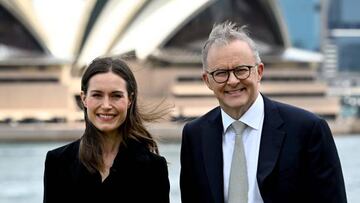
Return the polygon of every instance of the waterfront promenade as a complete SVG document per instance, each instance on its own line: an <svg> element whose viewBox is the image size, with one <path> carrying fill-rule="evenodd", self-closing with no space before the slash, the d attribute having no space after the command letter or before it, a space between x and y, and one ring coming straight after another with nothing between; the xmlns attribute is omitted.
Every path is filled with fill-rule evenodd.
<svg viewBox="0 0 360 203"><path fill-rule="evenodd" d="M38 142L61 141L69 141L74 140L81 137L82 133L84 132L85 124L84 122L75 122L73 123L20 123L0 124L0 142ZM166 143L171 142L169 143L178 142L181 140L181 135L183 127L186 122L160 122L156 123L147 124L149 131L153 134L155 138L161 142ZM345 129L341 129L340 124L340 121L335 127L334 123L329 125L333 127L333 134L339 136L346 134L360 134L360 126L354 127L356 123L360 123L360 121L353 121L352 130ZM350 124L346 124L347 128L349 128Z"/></svg>
<svg viewBox="0 0 360 203"><path fill-rule="evenodd" d="M82 133L84 132L85 124L82 122L78 122L74 123L38 123L24 124L20 123L8 124L0 124L0 142L38 142L61 141L67 141L74 140L81 137ZM149 130L154 136L158 140L165 143L170 142L178 142L181 138L181 134L183 126L183 123L171 122L162 122L149 124L147 126Z"/></svg>
<svg viewBox="0 0 360 203"><path fill-rule="evenodd" d="M69 141L74 140L80 138L84 131L85 125L83 122L77 122L75 123L37 123L25 124L21 123L7 124L0 124L0 142L40 142L63 141ZM181 133L185 122L160 122L158 123L152 123L147 125L149 131L153 134L155 138L161 142L165 143L169 143L178 142L181 140ZM335 135L341 136L343 133L332 132ZM355 134L353 133L344 133L347 134Z"/></svg>

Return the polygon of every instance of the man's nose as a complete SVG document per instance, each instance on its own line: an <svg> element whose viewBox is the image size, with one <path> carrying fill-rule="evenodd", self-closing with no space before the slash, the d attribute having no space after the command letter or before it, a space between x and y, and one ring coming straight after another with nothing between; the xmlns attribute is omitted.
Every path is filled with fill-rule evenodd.
<svg viewBox="0 0 360 203"><path fill-rule="evenodd" d="M234 71L230 71L229 73L229 77L227 83L229 84L238 83L239 81L239 79L235 76Z"/></svg>

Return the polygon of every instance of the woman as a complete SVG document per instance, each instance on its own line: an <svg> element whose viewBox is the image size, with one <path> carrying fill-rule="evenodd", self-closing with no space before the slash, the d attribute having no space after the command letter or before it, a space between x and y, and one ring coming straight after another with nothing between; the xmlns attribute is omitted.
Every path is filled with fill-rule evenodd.
<svg viewBox="0 0 360 203"><path fill-rule="evenodd" d="M157 145L153 138L143 125L143 121L149 121L159 118L161 114L145 114L140 112L137 103L137 84L134 76L127 64L123 60L106 57L94 60L87 68L82 78L81 85L81 98L84 109L86 127L83 135L79 140L48 152L46 156L44 178L44 203L63 202L121 202L142 203L147 202L162 203L169 202L169 184L167 164L165 158L159 155Z"/></svg>

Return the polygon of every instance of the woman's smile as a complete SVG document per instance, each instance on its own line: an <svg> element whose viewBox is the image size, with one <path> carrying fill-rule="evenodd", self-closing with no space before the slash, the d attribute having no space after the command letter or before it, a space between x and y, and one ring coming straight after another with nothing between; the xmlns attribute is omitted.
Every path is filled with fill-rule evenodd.
<svg viewBox="0 0 360 203"><path fill-rule="evenodd" d="M104 122L111 121L112 121L116 115L114 114L97 114L97 117L102 121L106 121Z"/></svg>

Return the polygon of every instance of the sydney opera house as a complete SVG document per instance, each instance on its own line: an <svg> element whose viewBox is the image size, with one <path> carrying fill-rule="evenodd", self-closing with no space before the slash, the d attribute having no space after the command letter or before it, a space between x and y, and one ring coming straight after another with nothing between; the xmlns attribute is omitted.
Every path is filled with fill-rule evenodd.
<svg viewBox="0 0 360 203"><path fill-rule="evenodd" d="M201 48L214 24L229 20L248 26L251 35L258 43L261 57L266 67L261 89L264 94L274 99L292 104L309 110L327 119L333 129L343 133L352 129L346 126L339 127L341 106L338 97L329 95L327 83L319 78L318 71L323 58L320 54L297 49L292 46L276 0L194 0L190 1L178 0L65 0L53 1L30 0L0 0L0 96L0 119L1 123L24 122L76 122L82 120L83 114L78 105L81 73L89 62L96 57L107 55L126 57L131 65L139 83L141 99L146 102L156 102L165 99L174 105L170 120L179 122L196 117L216 106L217 102L201 80Z"/></svg>

